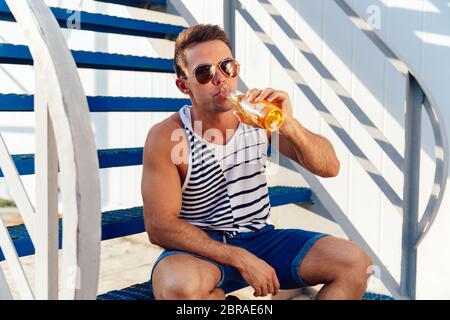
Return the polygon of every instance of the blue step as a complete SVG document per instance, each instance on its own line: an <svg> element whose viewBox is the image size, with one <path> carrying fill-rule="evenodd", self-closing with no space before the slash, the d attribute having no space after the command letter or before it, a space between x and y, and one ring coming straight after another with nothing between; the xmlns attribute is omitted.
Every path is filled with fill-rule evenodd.
<svg viewBox="0 0 450 320"><path fill-rule="evenodd" d="M97 151L98 155L99 162L99 166L101 169L106 168L130 166L140 165L142 164L143 148L123 148L119 149L101 149ZM12 155L12 158L18 171L19 175L29 175L34 174L34 154L19 154L15 155ZM0 178L3 177L3 173L0 168Z"/></svg>
<svg viewBox="0 0 450 320"><path fill-rule="evenodd" d="M99 166L101 169L106 168L130 166L140 165L142 164L143 148L121 148L117 149L103 149L97 150L98 157L99 161ZM17 154L12 156L12 158L18 171L19 175L29 175L34 174L34 154ZM3 177L3 173L0 168L0 178Z"/></svg>
<svg viewBox="0 0 450 320"><path fill-rule="evenodd" d="M142 207L134 207L132 208L109 211L102 213L102 241L144 232L145 230L143 218L143 211ZM311 190L307 188L277 186L275 187L269 187L270 202L273 207L294 203L299 203L311 201ZM23 224L15 226L10 226L8 229L18 254L20 257L34 254L34 247L29 237L29 235L24 225ZM61 248L61 244L62 225L60 219L59 238L59 247ZM0 261L4 260L3 254L0 249Z"/></svg>
<svg viewBox="0 0 450 320"><path fill-rule="evenodd" d="M382 294L370 292L365 292L363 296L363 300L393 300L395 299L391 296L389 296Z"/></svg>
<svg viewBox="0 0 450 320"><path fill-rule="evenodd" d="M109 168L141 165L143 156L143 148L119 148L115 149L101 149L97 150L99 162L99 168L102 169ZM18 171L19 175L29 175L34 174L34 154L16 154L11 156ZM271 147L269 144L267 152L269 157L271 153ZM0 178L3 177L3 173L0 168Z"/></svg>
<svg viewBox="0 0 450 320"><path fill-rule="evenodd" d="M114 290L97 296L97 300L145 300L147 301L154 300L151 284L149 280L148 282L133 285L129 287L119 290ZM370 292L366 292L363 296L363 300L394 300L393 297L381 294L374 293Z"/></svg>
<svg viewBox="0 0 450 320"><path fill-rule="evenodd" d="M185 105L191 105L190 99L176 98L132 97L91 96L87 97L89 108L91 112L175 112ZM30 112L34 111L34 95L14 94L0 94L0 112L4 111L19 112Z"/></svg>
<svg viewBox="0 0 450 320"><path fill-rule="evenodd" d="M119 290L114 290L97 296L97 300L144 300L148 301L150 300L154 300L154 298L150 281L144 283L133 285L129 287Z"/></svg>
<svg viewBox="0 0 450 320"><path fill-rule="evenodd" d="M147 57L96 52L71 50L72 54L76 63L79 68L103 69L112 70L119 70L138 71L153 72L174 73L173 66L173 59L168 59ZM27 46L2 43L0 46L0 63L10 64L33 65L33 62L31 54Z"/></svg>
<svg viewBox="0 0 450 320"><path fill-rule="evenodd" d="M150 5L159 5L166 6L168 1L164 0L94 0L96 1L108 3L117 4L128 6L136 7L145 8Z"/></svg>
<svg viewBox="0 0 450 320"><path fill-rule="evenodd" d="M80 11L79 16L80 20L79 26L81 30L85 30L101 32L155 38L175 39L178 34L185 29L185 27L168 24L144 21L140 20L86 12ZM69 18L73 15L73 11L63 8L50 8L61 28L71 28L68 24ZM15 22L15 19L4 0L0 0L0 20Z"/></svg>

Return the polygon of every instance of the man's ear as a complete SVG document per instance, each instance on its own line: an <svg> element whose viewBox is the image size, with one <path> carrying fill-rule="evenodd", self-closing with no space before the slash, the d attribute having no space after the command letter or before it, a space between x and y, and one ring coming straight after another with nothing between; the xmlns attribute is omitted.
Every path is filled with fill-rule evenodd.
<svg viewBox="0 0 450 320"><path fill-rule="evenodd" d="M184 83L183 79L177 78L176 81L176 85L182 93L187 94L189 94L191 92L189 88L187 87L185 81Z"/></svg>

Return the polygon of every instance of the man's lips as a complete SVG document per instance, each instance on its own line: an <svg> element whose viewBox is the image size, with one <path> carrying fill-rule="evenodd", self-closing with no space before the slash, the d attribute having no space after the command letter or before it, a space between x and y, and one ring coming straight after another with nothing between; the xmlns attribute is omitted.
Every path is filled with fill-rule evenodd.
<svg viewBox="0 0 450 320"><path fill-rule="evenodd" d="M216 97L222 98L224 99L228 96L231 91L229 88L226 88L222 87L218 92L213 95Z"/></svg>
<svg viewBox="0 0 450 320"><path fill-rule="evenodd" d="M219 92L220 93L215 94L215 96L216 98L225 99L227 98L228 94Z"/></svg>

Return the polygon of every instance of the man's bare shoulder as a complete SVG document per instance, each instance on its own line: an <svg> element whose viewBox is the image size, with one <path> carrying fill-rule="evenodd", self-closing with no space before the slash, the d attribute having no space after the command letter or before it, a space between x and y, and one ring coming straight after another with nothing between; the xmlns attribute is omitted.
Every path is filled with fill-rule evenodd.
<svg viewBox="0 0 450 320"><path fill-rule="evenodd" d="M146 141L144 147L144 156L149 156L152 154L157 154L161 155L161 152L165 154L171 150L173 146L179 143L178 136L177 132L181 132L183 130L182 122L180 118L179 113L175 113L162 121L155 124L151 127L147 135Z"/></svg>

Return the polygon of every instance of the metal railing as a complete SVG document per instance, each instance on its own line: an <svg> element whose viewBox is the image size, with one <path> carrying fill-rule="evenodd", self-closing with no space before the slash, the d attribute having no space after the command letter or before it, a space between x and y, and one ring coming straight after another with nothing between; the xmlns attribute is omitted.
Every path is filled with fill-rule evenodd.
<svg viewBox="0 0 450 320"><path fill-rule="evenodd" d="M36 123L35 137L36 141L35 163L36 177L36 206L34 207L21 181L5 143L0 134L0 165L9 188L33 242L36 251L35 266L35 290L33 290L26 276L9 233L0 217L0 245L9 266L21 297L27 299L95 299L97 293L100 251L100 235L101 229L99 167L93 132L91 125L87 100L73 59L56 19L43 0L5 0L27 38L34 63L36 90L34 98ZM62 256L61 277L58 276L58 167L59 168L63 217ZM12 298L12 293L0 268L0 295L4 298Z"/></svg>
<svg viewBox="0 0 450 320"><path fill-rule="evenodd" d="M236 13L240 14L243 19L252 29L268 50L287 71L288 75L309 100L322 117L355 158L384 195L403 217L401 277L400 284L393 277L337 204L316 177L305 170L293 161L281 156L281 164L296 171L300 172L312 189L318 206L335 220L352 240L356 242L371 255L380 270L380 279L395 298L412 299L416 298L417 248L430 229L438 213L444 194L448 172L448 146L446 130L441 114L430 92L422 81L416 77L417 73L400 59L344 0L333 0L349 18L357 29L363 32L384 55L389 62L406 78L407 88L405 124L405 155L404 159L352 98L312 52L307 45L289 25L268 0L257 0L265 13L271 17L274 27L278 26L290 39L296 48L326 82L332 92L337 95L358 122L362 124L367 133L403 174L404 178L403 196L398 195L340 124L330 111L310 88L303 78L249 11L242 4L239 0L224 1L224 23L234 49L236 45L235 40ZM421 138L421 118L422 108L425 108L432 125L435 143L435 151L436 165L433 188L424 213L420 222L418 208ZM245 87L241 80L241 86Z"/></svg>

